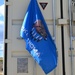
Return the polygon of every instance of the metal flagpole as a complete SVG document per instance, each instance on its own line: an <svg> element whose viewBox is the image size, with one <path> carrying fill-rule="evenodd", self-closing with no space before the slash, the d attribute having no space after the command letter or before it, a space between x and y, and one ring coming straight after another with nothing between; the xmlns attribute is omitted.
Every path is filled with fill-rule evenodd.
<svg viewBox="0 0 75 75"><path fill-rule="evenodd" d="M53 1L53 8L52 6L53 12L53 36L56 44L56 26L55 15L55 0L51 0Z"/></svg>
<svg viewBox="0 0 75 75"><path fill-rule="evenodd" d="M72 1L70 0L69 1L69 14L70 26L70 45L71 57L71 75L73 75L73 56L72 52L73 48L72 37L72 8L71 10L72 5Z"/></svg>
<svg viewBox="0 0 75 75"><path fill-rule="evenodd" d="M56 27L55 14L55 0L52 0L52 11L53 15L52 13L53 19L53 39L56 44ZM56 75L56 68L54 71L54 75ZM47 74L46 73L46 75L47 75Z"/></svg>
<svg viewBox="0 0 75 75"><path fill-rule="evenodd" d="M36 61L34 61L33 66L33 75L36 75Z"/></svg>
<svg viewBox="0 0 75 75"><path fill-rule="evenodd" d="M52 0L52 11L53 15L52 13L53 19L53 36L55 44L56 44L56 26L55 15L55 11L56 13L55 8L55 0ZM56 75L56 68L54 71L54 75Z"/></svg>

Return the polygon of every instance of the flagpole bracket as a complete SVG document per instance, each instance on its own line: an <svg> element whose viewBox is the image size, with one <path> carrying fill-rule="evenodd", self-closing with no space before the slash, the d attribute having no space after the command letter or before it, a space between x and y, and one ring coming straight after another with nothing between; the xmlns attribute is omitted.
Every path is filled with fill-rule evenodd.
<svg viewBox="0 0 75 75"><path fill-rule="evenodd" d="M19 37L16 38L19 40L23 40L23 38Z"/></svg>
<svg viewBox="0 0 75 75"><path fill-rule="evenodd" d="M9 5L8 6L12 5L12 2L9 1L8 3L6 0L5 5Z"/></svg>
<svg viewBox="0 0 75 75"><path fill-rule="evenodd" d="M9 39L5 39L5 41L3 42L7 43L11 43L11 40Z"/></svg>
<svg viewBox="0 0 75 75"><path fill-rule="evenodd" d="M75 51L73 49L72 51L70 50L69 49L68 54L70 57L72 57L70 56L75 57Z"/></svg>
<svg viewBox="0 0 75 75"><path fill-rule="evenodd" d="M60 25L68 25L68 20L67 19L63 19L59 18L57 21L57 24Z"/></svg>

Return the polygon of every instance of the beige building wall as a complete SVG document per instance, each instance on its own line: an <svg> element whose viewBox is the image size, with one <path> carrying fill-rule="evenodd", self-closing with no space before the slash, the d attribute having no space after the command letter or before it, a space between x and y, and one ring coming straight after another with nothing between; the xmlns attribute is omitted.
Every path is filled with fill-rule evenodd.
<svg viewBox="0 0 75 75"><path fill-rule="evenodd" d="M8 74L6 75L45 75L45 74L38 64L36 63L35 62L31 56L30 55L25 48L26 47L25 44L24 40L20 38L20 30L24 17L25 14L30 0L8 0L8 2L5 2L5 8L7 4L8 8L8 16L7 15L6 20L7 18L8 17L8 22L7 26L8 30L7 29L8 34L7 32L8 36L7 34L8 37L4 40L5 44L8 44L6 45L5 46L5 52L7 49L7 64L4 65L8 67L7 68L5 72L6 73ZM38 2L38 4L46 21L48 27L51 34L54 40L53 29L53 16L52 16L53 14L52 9L53 11L52 6L52 1L54 0L37 0ZM62 55L61 51L62 53L61 48L62 50L61 45L61 26L57 24L56 23L55 29L56 27L56 42L55 40L56 44L58 53L58 64L57 68L50 73L48 74L51 75L62 75ZM60 18L60 0L55 0L55 9L57 9L55 14L55 17L56 19ZM44 2L48 3L45 9L43 10L39 3L41 2L46 3ZM24 65L24 67L19 67L23 65ZM22 62L23 60L24 62L24 63ZM25 63L26 65L23 64ZM6 32L5 33L6 35Z"/></svg>
<svg viewBox="0 0 75 75"><path fill-rule="evenodd" d="M5 52L7 49L7 60L5 66L7 67L6 72L7 74L4 75L45 75L41 68L39 66L33 59L30 55L25 48L25 44L24 40L20 38L20 30L23 20L24 16L30 0L8 0L8 2L5 2L5 7L8 6L8 16L5 18L8 18L8 22L7 26L8 30L7 29L8 35L6 36L8 36L4 41L5 45L6 43L5 49L6 47ZM61 19L61 15L60 17L61 12L59 11L61 11L60 4L61 6L60 1L62 0L55 0L55 7L56 13L55 11L56 22L57 20L56 25L56 43L58 54L58 63L57 68L47 75L63 75L63 69L62 65L63 67L62 58L62 47L61 26L62 24L64 27L64 38L63 42L64 40L65 59L64 58L65 62L65 71L66 75L71 75L71 62L70 62L71 60L69 54L70 48L70 44L69 29L69 25L64 22L67 22L68 18L68 0L63 0L63 8L64 12L63 13L64 19ZM52 7L52 1L54 0L37 0L39 5L39 2L46 2L48 3L44 11L40 5L39 6L45 19L50 32L52 36L53 37L54 37L53 32L53 18L52 14L53 16ZM73 41L73 45L75 45L75 41ZM73 56L74 60L74 64L75 63L75 59ZM24 67L19 67L23 65L24 65ZM74 67L75 65L75 64L73 65ZM24 71L22 70L23 68L24 70ZM23 64L25 63L26 65ZM73 74L75 75L75 73ZM75 49L75 46L74 47Z"/></svg>

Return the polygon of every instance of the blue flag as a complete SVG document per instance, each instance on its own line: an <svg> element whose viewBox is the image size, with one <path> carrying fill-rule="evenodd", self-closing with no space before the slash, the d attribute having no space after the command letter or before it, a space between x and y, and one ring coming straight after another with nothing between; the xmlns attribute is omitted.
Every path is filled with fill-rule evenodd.
<svg viewBox="0 0 75 75"><path fill-rule="evenodd" d="M25 15L23 23L21 29L20 36L25 40L26 44L26 48L27 50L35 60L40 66L46 74L47 74L53 70L57 65L57 60L56 47L54 41L53 41L48 29L47 25L40 10L38 5L37 0L31 0L27 10L26 13L26 15Z"/></svg>

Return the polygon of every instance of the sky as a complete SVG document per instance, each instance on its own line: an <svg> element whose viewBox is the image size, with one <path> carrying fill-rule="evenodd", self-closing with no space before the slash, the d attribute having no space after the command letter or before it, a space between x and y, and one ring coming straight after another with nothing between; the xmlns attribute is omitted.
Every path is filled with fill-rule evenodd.
<svg viewBox="0 0 75 75"><path fill-rule="evenodd" d="M3 37L4 33L3 35L4 31L4 0L0 0L0 57L3 57Z"/></svg>

